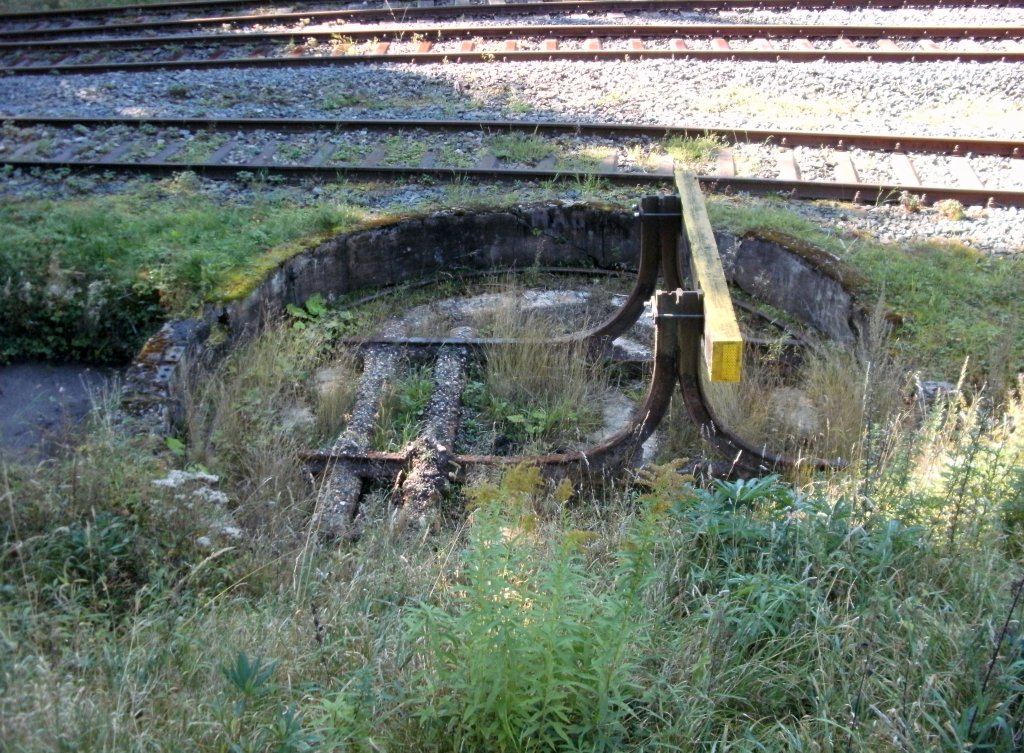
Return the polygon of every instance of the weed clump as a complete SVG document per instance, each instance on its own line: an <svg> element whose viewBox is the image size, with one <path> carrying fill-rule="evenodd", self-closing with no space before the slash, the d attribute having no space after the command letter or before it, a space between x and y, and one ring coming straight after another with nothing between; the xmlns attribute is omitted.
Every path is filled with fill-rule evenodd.
<svg viewBox="0 0 1024 753"><path fill-rule="evenodd" d="M585 345L578 342L551 342L552 334L557 331L556 315L520 311L513 301L499 307L478 323L480 329L505 342L486 348L484 369L467 386L462 400L471 412L467 440L490 444L489 451L499 444L506 454L559 451L579 442L602 424L601 401L609 383L608 369L588 356Z"/></svg>
<svg viewBox="0 0 1024 753"><path fill-rule="evenodd" d="M524 466L509 472L499 485L481 489L460 576L464 584L444 607L424 604L410 613L407 623L412 636L422 636L415 686L416 723L427 740L451 739L456 748L535 751L569 749L618 750L625 741L627 721L640 691L634 682L636 644L644 638L630 621L638 605L639 590L625 588L605 594L594 592L585 568L585 559L573 535L540 536L533 501L545 493L537 469ZM621 577L625 582L631 575L629 563L623 563Z"/></svg>

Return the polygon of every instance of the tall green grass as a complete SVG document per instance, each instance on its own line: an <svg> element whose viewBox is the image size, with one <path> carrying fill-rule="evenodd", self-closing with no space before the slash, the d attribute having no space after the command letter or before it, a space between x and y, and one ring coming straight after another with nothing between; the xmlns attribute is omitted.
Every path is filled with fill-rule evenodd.
<svg viewBox="0 0 1024 753"><path fill-rule="evenodd" d="M138 433L109 407L68 455L28 467L0 458L0 736L10 751L388 751L393 750L628 751L1016 751L1022 743L1021 534L1024 527L1024 388L959 395L931 407L884 400L890 409L857 413L862 446L848 472L791 482L775 477L703 485L665 465L637 479L586 491L544 484L535 469L519 467L448 502L467 511L417 540L391 531L390 489L370 489L363 504L364 534L358 541L322 545L307 528L317 488L300 470L298 450L342 430L349 395L318 392L317 372L336 357L313 325L274 332L238 352L193 387L189 429L175 445ZM52 226L38 204L14 205L50 245L25 235L24 270L57 268L136 282L141 268L185 282L167 288L182 309L219 289L277 237L317 227L318 213L277 204L228 209L225 217L248 222L241 245L214 236L234 226L212 222L176 249L194 253L208 241L215 275L198 283L156 252L192 230L154 209L164 224L132 225L130 205L113 203L109 228L69 205ZM959 353L942 352L936 371L955 372ZM184 213L204 202L186 195L176 207Z"/></svg>
<svg viewBox="0 0 1024 753"><path fill-rule="evenodd" d="M853 265L863 276L864 289L859 292L868 306L880 300L890 311L892 326L891 346L901 361L933 378L955 381L966 361L968 381L977 386L986 383L998 394L1012 387L1024 358L1024 330L1019 319L1018 291L1024 288L1024 260L1018 256L995 256L982 254L966 246L946 241L905 244L884 244L862 236L825 229L769 200L740 204L728 199L711 200L707 206L714 225L739 235L766 229L787 234L831 253Z"/></svg>

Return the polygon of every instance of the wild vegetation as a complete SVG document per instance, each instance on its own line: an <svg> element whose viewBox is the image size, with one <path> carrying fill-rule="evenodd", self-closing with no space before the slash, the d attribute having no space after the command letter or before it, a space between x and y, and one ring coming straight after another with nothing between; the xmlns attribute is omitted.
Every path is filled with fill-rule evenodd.
<svg viewBox="0 0 1024 753"><path fill-rule="evenodd" d="M715 226L740 234L756 230L771 229L808 242L854 265L864 275L862 299L883 303L894 335L890 344L901 360L931 377L955 381L965 363L969 380L977 385L988 384L997 394L1013 385L1024 358L1024 327L1020 327L1020 307L1013 302L1024 285L1024 257L984 255L969 247L948 241L896 246L853 235L836 234L782 208L770 200L757 200L743 204L725 199L708 202L709 213Z"/></svg>
<svg viewBox="0 0 1024 753"><path fill-rule="evenodd" d="M1022 271L1019 262L975 257L961 250L881 248L866 239L830 236L771 206L713 203L714 223L738 231L758 226L795 233L849 259L864 272L869 292L900 315L889 337L822 360L806 378L848 394L840 446L856 448L847 471L709 483L677 471L700 438L681 437L665 463L639 475L585 488L546 485L529 465L457 490L441 502L432 525L415 536L394 529L389 488L370 489L358 541L322 542L308 526L317 490L302 473L298 452L332 437L351 402L354 366L334 337L379 315L376 311L338 312L314 299L190 385L187 430L169 440L140 433L117 409L117 395L100 396L94 421L60 457L33 464L0 457L0 738L10 751L470 751L668 750L1013 751L1021 747L1024 484L1024 384L1014 372L1022 342L1009 290ZM42 205L16 202L0 209L9 218L19 211L23 269L49 273L44 258L86 281L106 272L126 290L143 280L159 312L220 294L284 253L297 236L348 227L360 214L340 202L316 209L270 197L249 207L210 207L207 221L187 192L167 215L131 196L104 199L111 222L97 226L89 201L48 205L75 233L45 219ZM919 363L928 376L965 377L950 395L926 405L904 389L906 368ZM423 374L395 387L393 426L405 426L422 411ZM936 347L956 316L992 322L956 347ZM939 268L926 286L912 284L922 253ZM974 294L960 309L954 292L969 273ZM146 205L150 224L132 218ZM381 445L405 441L399 431Z"/></svg>
<svg viewBox="0 0 1024 753"><path fill-rule="evenodd" d="M5 464L2 477L5 512L2 729L8 750L473 750L711 750L727 745L760 750L1015 750L1020 741L1020 530L1024 516L1024 449L1019 431L1024 405L1018 390L996 415L981 402L956 399L930 413L919 432L891 425L867 427L867 455L852 473L797 485L775 477L705 486L665 465L630 483L576 493L569 487L548 488L527 465L465 491L468 514L445 517L418 540L396 534L382 505L358 543L324 546L307 535L310 496L284 465L295 461L296 431L277 426L273 441L247 445L276 422L248 419L212 451L186 447L187 457L205 457L211 466L176 462L112 423L95 426L72 460L31 469ZM253 382L240 377L241 359L223 378L252 411Z"/></svg>
<svg viewBox="0 0 1024 753"><path fill-rule="evenodd" d="M0 203L0 221L6 230L0 238L0 321L4 321L4 335L0 344L0 362L29 358L67 358L121 363L130 358L163 318L192 311L206 300L229 296L252 280L260 279L281 260L287 240L350 228L360 216L360 211L341 202L304 206L269 186L257 186L249 204L227 203L202 190L197 177L186 172L173 180L135 183L134 189L113 195L89 196L64 201L32 200Z"/></svg>

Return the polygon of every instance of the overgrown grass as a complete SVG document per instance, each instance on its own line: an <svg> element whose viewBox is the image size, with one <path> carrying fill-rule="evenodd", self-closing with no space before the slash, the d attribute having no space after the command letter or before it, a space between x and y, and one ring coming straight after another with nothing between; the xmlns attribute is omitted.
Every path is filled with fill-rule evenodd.
<svg viewBox="0 0 1024 753"><path fill-rule="evenodd" d="M541 136L534 134L511 133L494 136L488 139L485 143L487 150L500 159L504 159L511 163L532 165L555 153L556 146Z"/></svg>
<svg viewBox="0 0 1024 753"><path fill-rule="evenodd" d="M432 371L428 368L421 367L408 370L397 379L387 384L381 402L373 445L377 449L388 451L398 451L403 449L421 434L427 406L435 387Z"/></svg>
<svg viewBox="0 0 1024 753"><path fill-rule="evenodd" d="M301 237L351 228L360 215L344 204L305 207L267 191L247 205L221 203L200 189L200 184L186 174L170 181L138 184L134 190L110 196L62 201L23 201L0 205L0 221L7 230L0 239L0 321L4 322L0 361L24 358L69 358L99 361L122 361L132 356L162 317L187 313L207 299L232 296L250 288L281 260L281 243Z"/></svg>
<svg viewBox="0 0 1024 753"><path fill-rule="evenodd" d="M296 330L279 325L229 356L212 376L197 370L186 389L188 418L183 457L195 467L216 468L225 489L246 518L240 522L253 529L269 519L276 520L280 530L267 531L268 537L285 540L289 531L301 531L303 525L298 520L286 530L281 525L280 509L291 509L304 503L307 493L299 453L338 436L359 384L354 356L333 346L333 330L327 327Z"/></svg>
<svg viewBox="0 0 1024 753"><path fill-rule="evenodd" d="M703 487L667 467L654 470L640 486L611 487L579 495L566 483L550 489L529 466L464 491L469 516L416 542L390 532L385 492L366 500L368 526L359 542L325 546L309 536L308 521L316 491L299 472L298 450L321 441L314 414L297 421L302 405L332 413L322 430L338 433L345 397L317 398L322 366L340 367L328 338L361 316L340 319L312 299L279 328L239 350L195 387L190 432L174 457L113 421L98 424L73 456L34 468L0 465L3 501L1 733L10 750L453 750L712 750L731 745L772 751L813 747L847 751L1014 750L1019 737L1019 537L1024 518L1024 401L1018 390L1001 403L956 397L921 421L916 411L857 413L866 439L850 473L797 486L772 478ZM487 331L523 322L506 311ZM357 382L351 370L330 380L336 387ZM533 357L515 370L542 373Z"/></svg>
<svg viewBox="0 0 1024 753"><path fill-rule="evenodd" d="M665 151L676 160L688 166L695 167L702 165L714 159L717 153L724 145L720 137L709 135L694 137L685 137L677 136L669 137L663 144Z"/></svg>
<svg viewBox="0 0 1024 753"><path fill-rule="evenodd" d="M915 387L909 382L907 365L893 356L884 309L877 305L852 348L822 345L804 349L795 363L781 346L745 354L742 382L736 383L705 383L704 388L721 422L755 446L763 446L795 458L850 459L861 455L866 434L870 428L898 412Z"/></svg>
<svg viewBox="0 0 1024 753"><path fill-rule="evenodd" d="M4 465L0 479L4 508L0 726L7 750L423 750L484 749L500 751L794 749L849 751L1013 751L1019 746L1021 583L1018 536L1024 507L1024 403L1018 391L997 412L980 400L939 405L922 431L885 432L853 473L797 488L774 477L702 487L668 467L653 470L640 485L578 495L566 484L551 489L526 465L468 491L469 518L420 542L391 534L383 516L355 543L322 547L301 532L302 503L269 505L277 480L265 480L262 494L235 496L259 470L212 455L209 468L175 478L147 443L106 423L72 459L30 470ZM198 511L214 508L242 521L256 505L265 511L263 522L208 544L199 541ZM253 384L228 379L229 391L243 402Z"/></svg>
<svg viewBox="0 0 1024 753"><path fill-rule="evenodd" d="M884 298L898 318L896 347L927 373L937 373L949 380L956 377L948 365L967 362L968 378L975 383L992 380L996 389L1004 389L1024 361L1024 325L1017 302L1024 285L1024 259L991 257L956 244L923 244L910 246L899 253L875 244L861 243L852 248L850 260L866 273L873 290Z"/></svg>
<svg viewBox="0 0 1024 753"><path fill-rule="evenodd" d="M475 433L489 435L491 442L506 445L504 454L561 451L578 444L582 438L600 426L602 398L609 384L609 373L604 365L589 358L583 345L567 343L553 343L549 340L567 325L558 312L522 310L521 293L513 286L504 291L508 299L477 319L477 329L488 336L511 341L487 348L483 372L469 382L463 399L468 409L476 414L471 420L476 426ZM584 323L577 323L580 332L587 327Z"/></svg>
<svg viewBox="0 0 1024 753"><path fill-rule="evenodd" d="M467 513L416 540L391 532L388 490L376 490L365 500L366 531L359 541L323 545L307 529L316 489L300 471L297 452L341 431L355 374L321 338L320 308L309 301L291 323L311 326L275 331L224 361L194 392L190 432L168 448L104 411L75 452L34 467L0 461L0 735L6 750L382 751L791 750L1009 753L1021 748L1021 534L1024 527L1024 389L957 396L927 411L897 402L863 411L865 375L840 359L809 381L851 391L863 442L848 473L793 482L770 478L703 485L664 466L635 482L584 491L543 485L536 470L524 466L447 501ZM119 229L151 253L161 243L200 258L201 243L244 278L248 256L219 244L214 223L179 247L188 224L131 225L128 210L155 209L122 197L106 203ZM92 227L130 257L133 244L101 225L84 223L78 236L36 218L64 270L138 278L136 261L121 267L88 241ZM892 307L929 305L890 281L901 277L872 245L825 234L778 213L780 223L859 263ZM906 326L895 333L907 355L946 373L958 367L960 353L926 351L927 338ZM303 207L271 203L230 213L233 220L288 218L299 235L317 222ZM977 294L1004 283L1002 262L973 261ZM227 271L205 286L181 284L179 307L232 285ZM280 227L252 237L249 248L267 249ZM327 365L339 369L323 392L318 377ZM754 224L759 217L734 212L729 222ZM202 202L187 197L173 205L183 213ZM34 260L49 257L26 235ZM954 264L934 284L961 273Z"/></svg>

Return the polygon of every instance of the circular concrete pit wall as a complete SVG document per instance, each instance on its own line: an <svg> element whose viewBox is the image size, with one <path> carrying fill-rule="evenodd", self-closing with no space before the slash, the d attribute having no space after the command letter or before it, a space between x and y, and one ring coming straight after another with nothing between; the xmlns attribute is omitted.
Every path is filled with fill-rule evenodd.
<svg viewBox="0 0 1024 753"><path fill-rule="evenodd" d="M193 362L202 353L215 355L259 331L269 321L281 315L288 304L301 305L316 293L330 300L360 291L370 292L449 273L521 270L540 265L588 268L635 268L639 255L639 221L631 212L581 204L556 204L477 212L440 212L340 235L288 259L243 300L207 308L202 318L168 322L144 347L128 372L126 406L168 431L176 418L178 376L184 363ZM862 316L854 298L843 284L854 275L835 258L781 237L750 235L741 238L720 231L716 236L727 277L732 284L786 312L838 342L852 343ZM208 337L215 326L225 335L216 349L208 347Z"/></svg>

